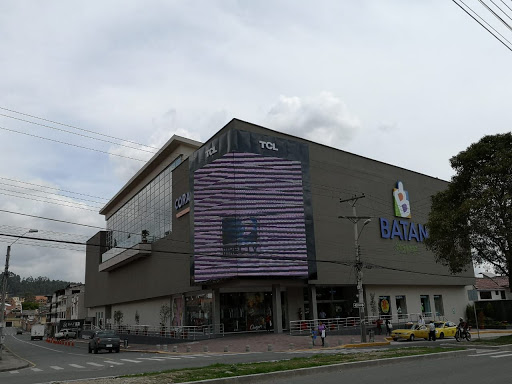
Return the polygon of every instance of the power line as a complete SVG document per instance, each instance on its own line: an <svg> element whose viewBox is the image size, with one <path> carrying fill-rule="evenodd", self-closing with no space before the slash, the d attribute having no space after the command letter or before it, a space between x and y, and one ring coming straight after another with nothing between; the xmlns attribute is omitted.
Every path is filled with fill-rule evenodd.
<svg viewBox="0 0 512 384"><path fill-rule="evenodd" d="M75 202L64 200L38 195L32 194L25 192L16 191L8 189L2 188L0 188L0 191L4 191L31 196L52 200L60 202L63 202L71 204L81 204L88 207L101 209L103 207L99 206L94 206L79 202ZM73 197L58 195L56 196L68 197L72 199L73 199ZM22 187L18 187L18 188L22 188L29 189L29 188ZM76 199L84 200L86 199L83 199L78 198ZM45 192L43 191L39 191L43 193ZM0 195L4 193L0 192ZM12 196L16 196L14 195L9 195ZM91 200L87 200L85 201L89 201Z"/></svg>
<svg viewBox="0 0 512 384"><path fill-rule="evenodd" d="M3 177L0 177L0 179L12 181L14 182L26 184L36 186L50 189L79 195L91 197L101 199L108 201L109 199L101 197L86 194L78 192L75 192L67 190L51 187L33 183Z"/></svg>
<svg viewBox="0 0 512 384"><path fill-rule="evenodd" d="M24 132L19 131L10 129L4 127L0 127L1 130L3 130L24 135L45 140L62 144L88 150L107 154L109 155L121 157L142 162L147 162L147 160L138 159L123 155L113 153L96 149L69 143L61 141L40 136L31 134Z"/></svg>
<svg viewBox="0 0 512 384"><path fill-rule="evenodd" d="M141 146L158 150L159 148L154 147L142 144L128 140L119 138L112 136L100 133L70 125L50 120L36 116L9 109L0 106L0 110L3 110L18 114L29 117L56 124L79 130L86 132L95 134L101 136L123 141L133 144Z"/></svg>
<svg viewBox="0 0 512 384"><path fill-rule="evenodd" d="M9 196L19 198L46 203L62 206L91 211L93 212L97 212L97 210L90 209L76 206L59 203L31 198L5 193L0 192L1 195ZM88 205L83 204L87 207ZM80 203L75 203L78 204Z"/></svg>
<svg viewBox="0 0 512 384"><path fill-rule="evenodd" d="M488 23L470 7L462 0L458 0L463 4L477 16L486 24L490 27L488 28L481 22L469 12L455 0L451 0L458 6L472 18L492 35L506 47L512 52L512 48L508 45L491 31L489 28L493 30L499 35L506 41L510 44L512 45L512 43L508 40L502 35L494 28Z"/></svg>
<svg viewBox="0 0 512 384"><path fill-rule="evenodd" d="M1 116L32 124L63 132L94 140L100 141L128 148L146 152L154 154L157 151L153 150L147 150L126 145L107 140L93 137L77 133L62 129L43 124L38 123L23 119L18 118L0 113L0 117Z"/></svg>

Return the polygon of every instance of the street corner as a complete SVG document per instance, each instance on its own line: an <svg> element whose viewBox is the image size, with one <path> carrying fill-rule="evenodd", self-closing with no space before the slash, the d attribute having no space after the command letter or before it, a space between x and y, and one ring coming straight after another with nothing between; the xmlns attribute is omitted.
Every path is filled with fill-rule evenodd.
<svg viewBox="0 0 512 384"><path fill-rule="evenodd" d="M27 368L30 364L26 361L22 359L15 356L8 351L3 350L1 355L2 359L0 361L0 372L12 371L20 369Z"/></svg>

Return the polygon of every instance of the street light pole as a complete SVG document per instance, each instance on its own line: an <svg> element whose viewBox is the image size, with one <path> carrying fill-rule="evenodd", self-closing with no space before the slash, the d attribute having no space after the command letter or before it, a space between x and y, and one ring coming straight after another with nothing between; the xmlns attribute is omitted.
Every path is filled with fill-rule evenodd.
<svg viewBox="0 0 512 384"><path fill-rule="evenodd" d="M5 306L7 286L7 281L9 274L9 263L11 247L14 243L25 235L25 234L30 233L39 232L35 229L31 229L26 232L20 236L13 242L7 246L7 252L6 256L5 269L3 274L2 287L0 301L0 360L2 360L3 349L5 337L4 333L5 325Z"/></svg>
<svg viewBox="0 0 512 384"><path fill-rule="evenodd" d="M357 306L359 310L359 314L361 331L361 343L367 342L366 333L365 313L364 304L363 275L363 266L360 255L359 238L365 226L371 222L371 218L369 217L357 216L356 208L355 205L358 199L366 197L363 193L361 196L355 196L349 199L340 200L340 202L352 202L353 216L340 216L340 218L345 218L351 221L354 225L355 253L355 267L357 274L357 281L358 301ZM360 231L358 231L358 221L364 219L365 220ZM355 303L353 307L357 307Z"/></svg>

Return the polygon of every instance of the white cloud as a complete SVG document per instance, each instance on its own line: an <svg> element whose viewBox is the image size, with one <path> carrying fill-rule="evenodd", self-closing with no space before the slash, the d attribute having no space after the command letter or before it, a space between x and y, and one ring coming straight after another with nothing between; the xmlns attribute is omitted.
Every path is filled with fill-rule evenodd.
<svg viewBox="0 0 512 384"><path fill-rule="evenodd" d="M266 124L269 128L282 131L317 142L340 148L350 141L361 128L361 124L357 116L353 115L343 101L329 92L323 92L317 96L305 98L280 96L279 101L271 108L266 117Z"/></svg>

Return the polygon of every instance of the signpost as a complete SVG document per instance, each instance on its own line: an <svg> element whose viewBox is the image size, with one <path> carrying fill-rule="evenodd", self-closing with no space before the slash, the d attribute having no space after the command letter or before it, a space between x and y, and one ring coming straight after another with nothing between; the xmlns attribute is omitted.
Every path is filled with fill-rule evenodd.
<svg viewBox="0 0 512 384"><path fill-rule="evenodd" d="M478 291L475 289L471 290L468 290L468 299L469 301L473 301L474 313L475 317L475 321L477 329L478 337L480 339L479 329L478 322L477 314L476 309L476 301L478 301Z"/></svg>

